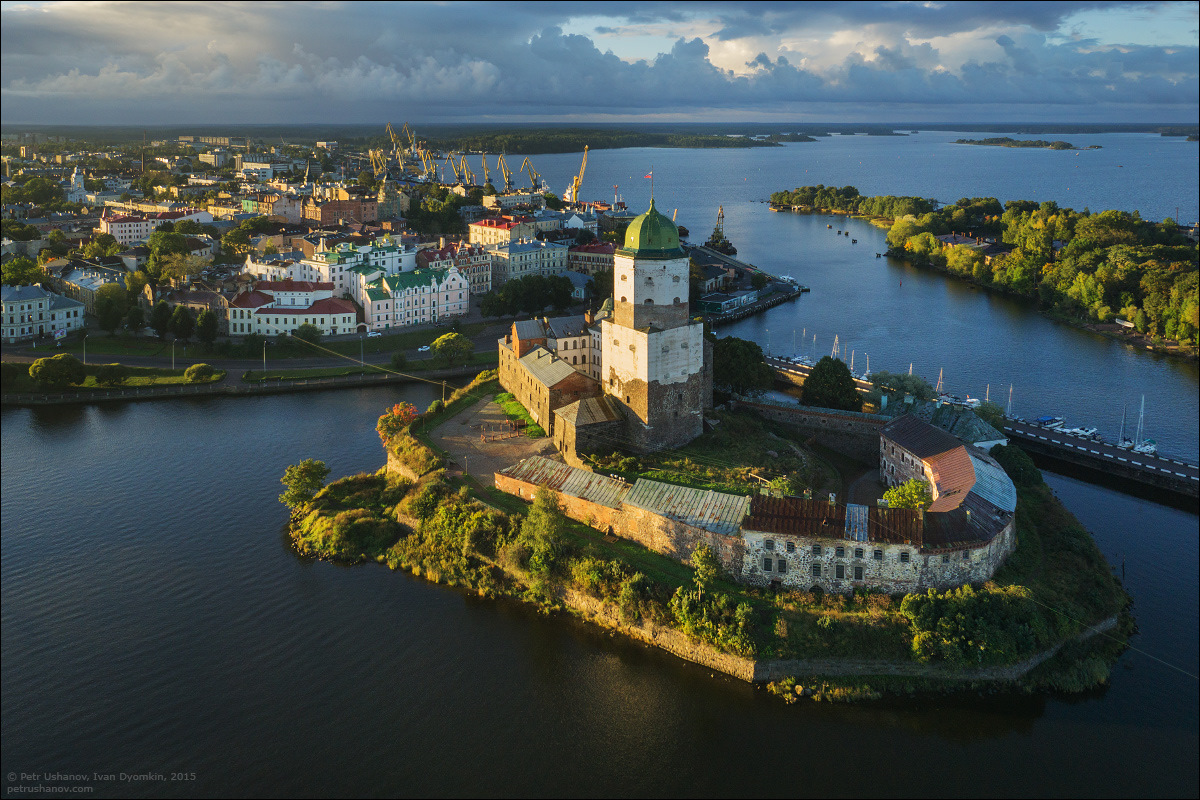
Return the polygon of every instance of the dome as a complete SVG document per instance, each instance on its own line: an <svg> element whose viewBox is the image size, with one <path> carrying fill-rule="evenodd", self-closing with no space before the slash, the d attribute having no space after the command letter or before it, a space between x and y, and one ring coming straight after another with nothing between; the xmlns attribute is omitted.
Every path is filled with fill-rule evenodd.
<svg viewBox="0 0 1200 800"><path fill-rule="evenodd" d="M634 219L629 225L626 232L624 246L616 251L620 254L640 258L657 258L661 259L678 258L685 255L680 246L678 228L670 219L659 213L652 200L648 211Z"/></svg>

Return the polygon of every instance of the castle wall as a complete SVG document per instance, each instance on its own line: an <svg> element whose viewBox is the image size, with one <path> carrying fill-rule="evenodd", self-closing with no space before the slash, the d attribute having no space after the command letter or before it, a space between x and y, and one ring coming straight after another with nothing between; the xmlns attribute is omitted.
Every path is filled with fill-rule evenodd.
<svg viewBox="0 0 1200 800"><path fill-rule="evenodd" d="M812 438L822 445L851 456L866 463L876 463L879 456L879 433L890 418L876 415L800 406L787 406L738 400L732 405L751 410L761 417L785 424Z"/></svg>
<svg viewBox="0 0 1200 800"><path fill-rule="evenodd" d="M788 588L807 590L815 586L827 592L847 593L857 589L876 589L891 593L921 592L931 588L943 589L989 580L1017 544L1014 523L1010 521L1007 527L988 543L977 547L950 548L939 550L921 549L914 545L873 542L856 542L848 539L790 535L742 530L746 551L740 578L745 583L764 586L776 581Z"/></svg>

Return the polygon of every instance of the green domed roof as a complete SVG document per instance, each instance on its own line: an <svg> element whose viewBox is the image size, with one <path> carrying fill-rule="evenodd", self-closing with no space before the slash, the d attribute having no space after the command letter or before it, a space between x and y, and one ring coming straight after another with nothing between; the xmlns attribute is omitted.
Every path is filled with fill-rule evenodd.
<svg viewBox="0 0 1200 800"><path fill-rule="evenodd" d="M658 212L652 198L649 210L632 221L627 228L624 246L617 251L623 255L642 258L677 258L685 255L680 246L678 228L669 218Z"/></svg>

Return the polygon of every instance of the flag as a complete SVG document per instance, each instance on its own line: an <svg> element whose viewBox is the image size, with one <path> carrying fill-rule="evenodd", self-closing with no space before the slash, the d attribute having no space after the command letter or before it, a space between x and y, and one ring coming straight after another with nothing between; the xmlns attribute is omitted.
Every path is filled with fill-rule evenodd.
<svg viewBox="0 0 1200 800"><path fill-rule="evenodd" d="M651 179L653 174L652 170L651 172L645 175L644 178L649 179Z"/></svg>

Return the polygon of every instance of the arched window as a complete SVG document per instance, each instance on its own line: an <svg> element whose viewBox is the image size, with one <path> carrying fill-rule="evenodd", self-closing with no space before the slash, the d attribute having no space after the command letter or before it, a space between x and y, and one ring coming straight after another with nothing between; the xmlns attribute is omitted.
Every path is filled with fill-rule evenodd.
<svg viewBox="0 0 1200 800"><path fill-rule="evenodd" d="M653 305L654 303L653 299L647 298L644 302L644 304L649 305Z"/></svg>
<svg viewBox="0 0 1200 800"><path fill-rule="evenodd" d="M621 297L621 302L627 302L627 298L624 296Z"/></svg>
<svg viewBox="0 0 1200 800"><path fill-rule="evenodd" d="M678 305L681 301L679 297L675 297L673 300L673 304Z"/></svg>

